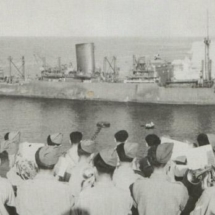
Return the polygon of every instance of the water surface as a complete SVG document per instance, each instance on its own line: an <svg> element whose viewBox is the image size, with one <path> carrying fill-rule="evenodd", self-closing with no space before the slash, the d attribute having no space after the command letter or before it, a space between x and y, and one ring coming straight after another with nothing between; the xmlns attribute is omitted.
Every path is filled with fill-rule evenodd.
<svg viewBox="0 0 215 215"><path fill-rule="evenodd" d="M96 123L103 120L111 122L111 127L107 129L102 130L98 138L99 144L109 145L113 144L113 136L115 132L121 129L126 129L129 133L129 141L142 142L145 136L149 133L155 133L159 135L166 135L179 140L186 140L195 141L197 133L204 132L215 132L215 115L214 106L176 105L141 104L104 102L84 101L59 100L47 99L37 99L0 97L0 133L3 139L3 134L9 131L20 130L22 133L22 141L27 140L31 142L45 142L47 137L50 133L61 132L64 134L64 143L68 143L69 137L69 133L76 130L83 132L85 139L90 138L96 130ZM155 129L151 130L147 130L140 126L152 121L155 123Z"/></svg>

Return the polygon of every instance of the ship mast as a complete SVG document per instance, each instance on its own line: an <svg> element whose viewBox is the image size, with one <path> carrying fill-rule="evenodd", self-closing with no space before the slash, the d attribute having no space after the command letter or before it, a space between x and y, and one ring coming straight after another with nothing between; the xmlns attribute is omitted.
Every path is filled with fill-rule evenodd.
<svg viewBox="0 0 215 215"><path fill-rule="evenodd" d="M211 62L209 54L211 53L209 53L210 49L210 43L211 41L209 37L209 24L208 9L207 12L207 35L204 39L205 49L205 58L204 73L204 80L209 81L211 81L211 65L210 67Z"/></svg>

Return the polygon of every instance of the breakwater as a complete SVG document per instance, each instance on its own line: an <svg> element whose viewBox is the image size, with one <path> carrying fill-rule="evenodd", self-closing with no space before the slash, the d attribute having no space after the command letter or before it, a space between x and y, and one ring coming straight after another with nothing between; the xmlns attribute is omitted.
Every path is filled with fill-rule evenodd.
<svg viewBox="0 0 215 215"><path fill-rule="evenodd" d="M172 104L197 104L201 105L208 104L215 104L215 97L214 88L182 88L178 87L172 88L160 87L154 83L146 83L142 84L126 83L128 84L120 83L82 83L62 82L34 81L33 82L20 84L10 84L0 83L0 95L29 97L46 98L68 99L75 100L90 100L103 101L126 102L151 103Z"/></svg>

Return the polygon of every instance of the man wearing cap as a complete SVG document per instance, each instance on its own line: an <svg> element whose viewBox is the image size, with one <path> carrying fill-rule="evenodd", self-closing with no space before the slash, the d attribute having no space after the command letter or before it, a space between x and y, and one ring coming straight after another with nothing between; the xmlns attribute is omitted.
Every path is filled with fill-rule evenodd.
<svg viewBox="0 0 215 215"><path fill-rule="evenodd" d="M69 184L72 190L73 195L76 197L78 196L83 187L87 183L91 181L92 183L94 180L94 174L93 167L91 161L91 154L95 153L96 151L96 145L95 141L89 140L82 140L78 145L78 152L79 160L75 167L73 168L71 172L71 176L69 182Z"/></svg>
<svg viewBox="0 0 215 215"><path fill-rule="evenodd" d="M0 147L0 152L2 152L6 151L8 153L9 159L9 164L10 168L14 166L16 158L16 157L19 147L21 133L17 131L13 132L10 132L5 134L4 138L4 142L0 144L2 145Z"/></svg>
<svg viewBox="0 0 215 215"><path fill-rule="evenodd" d="M115 149L109 148L102 150L95 156L93 160L95 168L95 173L96 181L93 187L83 190L80 194L75 206L74 210L74 214L83 215L125 215L129 214L132 203L130 197L127 196L125 191L119 188L115 187L112 180L112 176L117 165L118 161L118 157Z"/></svg>
<svg viewBox="0 0 215 215"><path fill-rule="evenodd" d="M140 175L136 174L135 173L132 167L132 163L133 159L137 157L138 150L139 148L139 144L137 143L131 143L125 142L127 143L123 143L117 146L117 153L119 157L120 163L120 164L116 169L113 176L113 180L116 186L123 189L128 192L129 196L130 195L129 186L134 183L137 179L141 177Z"/></svg>
<svg viewBox="0 0 215 215"><path fill-rule="evenodd" d="M79 157L77 152L78 150L78 144L81 142L82 138L82 133L78 131L76 131L70 133L70 141L71 147L67 152L65 155L61 156L58 162L55 166L54 175L55 173L56 177L63 181L69 181L71 174L72 168L78 163Z"/></svg>
<svg viewBox="0 0 215 215"><path fill-rule="evenodd" d="M116 144L118 145L122 143L125 143L127 140L129 136L128 132L125 130L121 130L117 132L116 131L115 136L114 134Z"/></svg>
<svg viewBox="0 0 215 215"><path fill-rule="evenodd" d="M57 162L61 154L59 151L59 147L55 146L45 146L40 148L39 148L35 155L35 159L39 169L38 173L34 179L25 181L18 187L17 198L17 210L18 214L23 215L49 215L47 214L57 215L61 214L66 215L71 215L71 209L74 203L74 197L72 196L72 192L68 184L61 182L57 181L53 175L53 170L54 166Z"/></svg>
<svg viewBox="0 0 215 215"><path fill-rule="evenodd" d="M187 202L188 198L188 194L187 190L183 184L179 182L174 182L170 181L170 179L167 175L167 164L171 157L173 148L173 143L164 143L150 148L148 154L148 159L153 168L153 172L150 178L146 178L136 181L131 187L131 192L135 203L138 210L139 214L143 215L154 214L177 215L183 210Z"/></svg>
<svg viewBox="0 0 215 215"><path fill-rule="evenodd" d="M54 133L56 134L52 134L47 137L47 145L52 146L60 146L62 143L63 138L63 134L59 133Z"/></svg>

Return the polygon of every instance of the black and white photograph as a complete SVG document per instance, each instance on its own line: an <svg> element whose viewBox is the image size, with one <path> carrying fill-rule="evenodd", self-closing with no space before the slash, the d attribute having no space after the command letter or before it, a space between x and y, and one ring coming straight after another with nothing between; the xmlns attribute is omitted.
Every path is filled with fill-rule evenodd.
<svg viewBox="0 0 215 215"><path fill-rule="evenodd" d="M0 0L0 215L210 215L215 214L215 0Z"/></svg>

